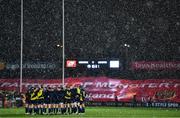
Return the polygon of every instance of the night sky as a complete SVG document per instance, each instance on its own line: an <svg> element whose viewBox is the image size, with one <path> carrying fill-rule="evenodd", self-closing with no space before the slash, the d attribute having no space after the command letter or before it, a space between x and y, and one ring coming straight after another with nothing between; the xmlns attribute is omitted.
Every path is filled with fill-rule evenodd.
<svg viewBox="0 0 180 118"><path fill-rule="evenodd" d="M65 48L66 58L125 58L126 47L123 45L126 44L131 46L127 49L128 59L133 60L180 60L180 55L180 1L178 0L65 0ZM39 60L46 61L58 61L62 59L62 1L58 0L24 0L24 42L23 59L27 61ZM0 60L7 62L16 61L20 61L20 42L21 4L21 0L0 0ZM57 44L61 45L58 48Z"/></svg>

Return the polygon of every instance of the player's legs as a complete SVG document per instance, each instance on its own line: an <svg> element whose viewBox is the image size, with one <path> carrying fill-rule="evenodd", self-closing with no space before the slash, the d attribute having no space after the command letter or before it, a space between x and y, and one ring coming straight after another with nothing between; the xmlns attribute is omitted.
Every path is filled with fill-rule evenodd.
<svg viewBox="0 0 180 118"><path fill-rule="evenodd" d="M61 114L64 114L64 107L65 109L64 105L65 106L63 102L60 102L60 106L59 107L61 111Z"/></svg>
<svg viewBox="0 0 180 118"><path fill-rule="evenodd" d="M57 112L56 113L57 109L56 111L57 103L57 99L53 98L53 113L56 114Z"/></svg>
<svg viewBox="0 0 180 118"><path fill-rule="evenodd" d="M66 114L67 104L66 102L64 105L63 114Z"/></svg>
<svg viewBox="0 0 180 118"><path fill-rule="evenodd" d="M73 113L77 113L78 110L78 106L76 100L74 103Z"/></svg>
<svg viewBox="0 0 180 118"><path fill-rule="evenodd" d="M71 109L71 113L74 113L74 108L75 106L73 100L70 104Z"/></svg>
<svg viewBox="0 0 180 118"><path fill-rule="evenodd" d="M37 102L37 113L38 115L41 111L41 100L40 98Z"/></svg>
<svg viewBox="0 0 180 118"><path fill-rule="evenodd" d="M47 102L45 101L43 105L43 114L46 114L47 112Z"/></svg>
<svg viewBox="0 0 180 118"><path fill-rule="evenodd" d="M81 105L82 109L82 113L85 113L85 107L84 100Z"/></svg>
<svg viewBox="0 0 180 118"><path fill-rule="evenodd" d="M71 112L71 105L69 101L67 104L67 111L69 115Z"/></svg>
<svg viewBox="0 0 180 118"><path fill-rule="evenodd" d="M56 107L55 112L57 115L58 111L59 103L57 102L56 103Z"/></svg>
<svg viewBox="0 0 180 118"><path fill-rule="evenodd" d="M48 113L51 114L52 114L53 110L53 99L54 98L50 97L49 104Z"/></svg>
<svg viewBox="0 0 180 118"><path fill-rule="evenodd" d="M79 106L78 113L85 113L85 106L84 101L80 101Z"/></svg>
<svg viewBox="0 0 180 118"><path fill-rule="evenodd" d="M29 114L29 106L30 106L28 102L26 102L25 107L25 114Z"/></svg>
<svg viewBox="0 0 180 118"><path fill-rule="evenodd" d="M78 112L76 113L81 113L81 108L80 101L78 101L77 104L77 108Z"/></svg>
<svg viewBox="0 0 180 118"><path fill-rule="evenodd" d="M51 112L51 104L49 100L48 107L48 114L52 113Z"/></svg>
<svg viewBox="0 0 180 118"><path fill-rule="evenodd" d="M31 100L29 100L29 113L32 114L33 105Z"/></svg>
<svg viewBox="0 0 180 118"><path fill-rule="evenodd" d="M76 111L74 111L77 115L79 112L80 100L78 96L76 99L75 97L74 108L75 106L74 110Z"/></svg>
<svg viewBox="0 0 180 118"><path fill-rule="evenodd" d="M56 101L54 101L53 106L53 113L56 114L57 114L57 106Z"/></svg>
<svg viewBox="0 0 180 118"><path fill-rule="evenodd" d="M71 112L71 100L70 99L66 99L65 102L65 107L64 111L65 109L64 113L66 113L70 114Z"/></svg>
<svg viewBox="0 0 180 118"><path fill-rule="evenodd" d="M44 104L43 106L44 102L43 99L41 99L39 104L40 114L44 114L43 113L44 108L43 110L44 106Z"/></svg>
<svg viewBox="0 0 180 118"><path fill-rule="evenodd" d="M34 115L36 110L35 107L36 109L35 100L32 100L32 106L31 104L32 111L32 115Z"/></svg>
<svg viewBox="0 0 180 118"><path fill-rule="evenodd" d="M39 106L40 108L39 104L39 100L35 100L35 108L34 109L36 114L39 114Z"/></svg>

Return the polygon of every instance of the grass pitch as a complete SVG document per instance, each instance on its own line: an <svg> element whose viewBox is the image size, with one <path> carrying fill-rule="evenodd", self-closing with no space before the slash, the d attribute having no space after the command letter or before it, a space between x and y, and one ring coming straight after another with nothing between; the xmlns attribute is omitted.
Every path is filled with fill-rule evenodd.
<svg viewBox="0 0 180 118"><path fill-rule="evenodd" d="M180 109L168 108L139 108L121 107L88 107L86 108L86 112L85 114L75 115L25 115L24 112L24 108L16 108L0 109L0 118L8 117L11 118L48 118L86 118L115 118L113 117L120 118L180 118Z"/></svg>

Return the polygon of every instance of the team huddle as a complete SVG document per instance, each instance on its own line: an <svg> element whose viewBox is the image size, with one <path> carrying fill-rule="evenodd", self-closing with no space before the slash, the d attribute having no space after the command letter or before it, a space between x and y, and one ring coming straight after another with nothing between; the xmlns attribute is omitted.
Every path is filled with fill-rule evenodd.
<svg viewBox="0 0 180 118"><path fill-rule="evenodd" d="M38 86L36 87L31 87L27 90L26 95L26 101L25 110L26 114L76 114L85 113L85 103L84 105L85 97L85 91L82 86L73 87L67 86L66 88L60 87L55 87L55 88L48 86L50 87L42 87L44 86L38 87Z"/></svg>

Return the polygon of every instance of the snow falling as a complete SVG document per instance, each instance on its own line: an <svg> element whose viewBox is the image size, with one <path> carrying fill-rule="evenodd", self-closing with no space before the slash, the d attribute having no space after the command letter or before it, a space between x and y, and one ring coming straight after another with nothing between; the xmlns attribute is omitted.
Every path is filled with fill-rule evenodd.
<svg viewBox="0 0 180 118"><path fill-rule="evenodd" d="M65 0L65 58L78 59L95 59L102 58L100 59L119 58L130 64L131 61L180 61L180 39L179 41L180 33L180 0ZM26 63L35 64L39 62L45 62L57 64L53 70L52 68L46 69L23 69L23 76L32 78L37 77L49 78L56 77L61 77L62 61L62 0L24 0L24 26L23 39L24 43L23 48L23 61ZM15 65L20 63L20 46L21 42L20 38L21 24L21 0L0 0L0 63L9 64ZM149 71L145 74L142 72L136 72L126 69L130 66L125 65L122 73L118 72L118 76L137 78L151 78L155 76L160 78L163 77L178 77L177 72L169 72L165 71L155 72ZM0 77L19 77L19 69L5 70L0 70ZM77 69L74 76L87 75L87 72L79 72ZM101 70L101 75L109 75L107 71ZM71 76L68 72L65 76ZM126 48L125 43L130 46Z"/></svg>

